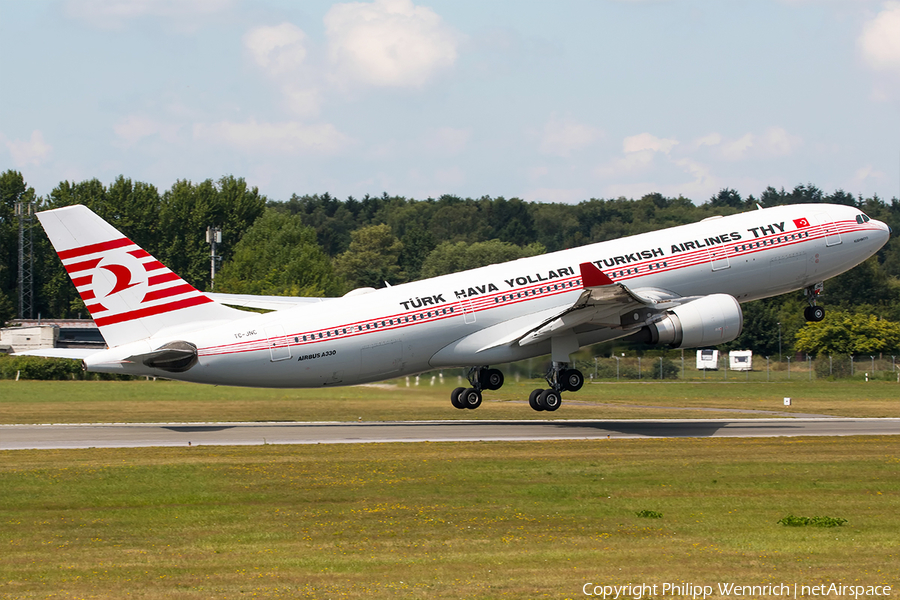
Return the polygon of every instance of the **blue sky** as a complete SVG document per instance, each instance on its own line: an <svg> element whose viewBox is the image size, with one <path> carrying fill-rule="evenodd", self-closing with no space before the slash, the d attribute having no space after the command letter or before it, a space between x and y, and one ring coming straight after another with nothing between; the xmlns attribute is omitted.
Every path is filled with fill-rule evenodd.
<svg viewBox="0 0 900 600"><path fill-rule="evenodd" d="M0 169L18 169L39 194L47 194L61 181L97 178L107 184L120 174L167 189L178 179L201 180L231 174L245 178L271 199L328 192L339 197L388 194L419 198L442 195L519 197L529 201L576 202L590 198L638 197L651 192L685 196L700 204L725 186L757 197L765 188L811 183L825 190L892 198L900 195L900 1L845 0L669 1L563 1L377 0L373 2L194 0L0 0Z"/></svg>

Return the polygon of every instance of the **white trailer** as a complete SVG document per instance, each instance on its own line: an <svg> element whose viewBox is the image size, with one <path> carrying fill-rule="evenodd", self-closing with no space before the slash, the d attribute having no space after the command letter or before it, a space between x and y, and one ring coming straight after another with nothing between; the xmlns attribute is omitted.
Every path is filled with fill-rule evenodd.
<svg viewBox="0 0 900 600"><path fill-rule="evenodd" d="M746 350L744 351L731 351L729 354L730 370L737 371L752 371L752 351Z"/></svg>
<svg viewBox="0 0 900 600"><path fill-rule="evenodd" d="M697 351L696 356L696 368L699 370L718 370L718 350L712 349L702 349Z"/></svg>

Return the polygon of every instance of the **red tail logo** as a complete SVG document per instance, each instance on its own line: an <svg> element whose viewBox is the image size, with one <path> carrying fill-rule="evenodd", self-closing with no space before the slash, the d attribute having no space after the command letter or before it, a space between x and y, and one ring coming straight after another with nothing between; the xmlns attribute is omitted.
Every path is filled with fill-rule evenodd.
<svg viewBox="0 0 900 600"><path fill-rule="evenodd" d="M110 325L207 303L212 301L163 265L129 239L124 238L62 251L59 255L76 288L98 326Z"/></svg>

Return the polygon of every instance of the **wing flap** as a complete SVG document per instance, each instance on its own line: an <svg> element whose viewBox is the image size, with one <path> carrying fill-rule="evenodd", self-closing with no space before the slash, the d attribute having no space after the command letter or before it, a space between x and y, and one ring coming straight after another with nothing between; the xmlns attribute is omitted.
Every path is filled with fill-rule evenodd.
<svg viewBox="0 0 900 600"><path fill-rule="evenodd" d="M647 295L639 294L622 284L613 281L592 263L579 264L583 289L577 300L570 306L547 317L519 329L479 349L479 352L513 343L523 346L534 344L565 333L580 325L586 324L613 329L631 330L660 318L666 309L686 301L662 290L650 290Z"/></svg>

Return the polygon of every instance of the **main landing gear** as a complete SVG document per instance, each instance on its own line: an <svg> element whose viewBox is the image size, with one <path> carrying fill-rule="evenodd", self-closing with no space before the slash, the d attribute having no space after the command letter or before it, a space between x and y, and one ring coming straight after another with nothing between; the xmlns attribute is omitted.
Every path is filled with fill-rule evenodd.
<svg viewBox="0 0 900 600"><path fill-rule="evenodd" d="M554 362L545 377L550 389L536 389L529 395L529 404L535 411L554 411L558 409L562 402L561 392L575 392L581 389L585 381L583 373L577 369L569 368L567 363ZM484 366L471 368L466 377L472 387L458 387L451 392L451 401L454 407L461 409L476 409L482 404L482 390L498 390L504 384L504 377L501 371Z"/></svg>
<svg viewBox="0 0 900 600"><path fill-rule="evenodd" d="M529 399L529 404L535 411L554 411L558 409L562 401L561 392L566 391L578 392L584 384L584 377L581 371L568 368L568 363L556 363L555 361L545 377L551 389L537 389L531 392Z"/></svg>
<svg viewBox="0 0 900 600"><path fill-rule="evenodd" d="M804 309L804 316L807 321L816 322L822 321L825 315L825 311L823 307L817 306L816 301L818 296L823 292L824 284L821 282L807 287L804 291L809 306Z"/></svg>
<svg viewBox="0 0 900 600"><path fill-rule="evenodd" d="M476 409L482 404L482 390L496 390L501 388L504 382L504 377L501 371L484 366L485 367L474 367L469 370L467 377L472 387L468 388L462 387L455 388L451 394L451 401L454 407L461 409Z"/></svg>

